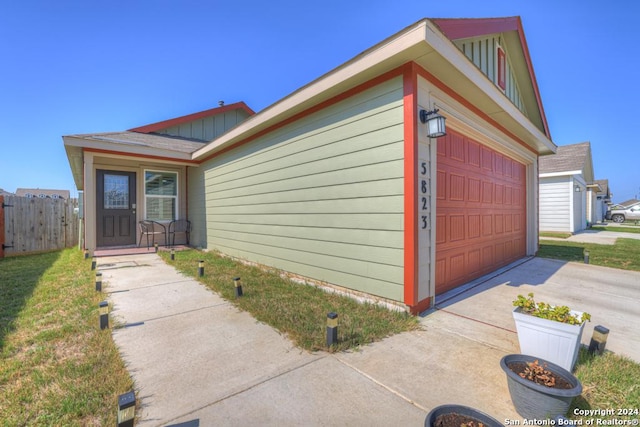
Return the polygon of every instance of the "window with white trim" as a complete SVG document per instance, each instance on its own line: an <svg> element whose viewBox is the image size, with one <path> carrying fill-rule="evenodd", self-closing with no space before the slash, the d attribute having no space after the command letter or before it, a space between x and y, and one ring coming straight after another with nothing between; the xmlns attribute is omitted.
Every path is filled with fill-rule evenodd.
<svg viewBox="0 0 640 427"><path fill-rule="evenodd" d="M145 196L145 217L147 220L160 221L171 221L177 218L178 177L176 172L146 170L144 174L145 178L144 190Z"/></svg>

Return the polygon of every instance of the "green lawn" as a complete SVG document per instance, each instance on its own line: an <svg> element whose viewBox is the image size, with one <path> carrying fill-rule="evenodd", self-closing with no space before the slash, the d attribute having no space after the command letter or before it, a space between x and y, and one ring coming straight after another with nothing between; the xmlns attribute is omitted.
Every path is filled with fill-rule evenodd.
<svg viewBox="0 0 640 427"><path fill-rule="evenodd" d="M640 240L632 239L619 238L614 245L604 245L574 242L545 240L541 239L537 256L546 258L550 258L571 261L584 262L584 251L589 250L589 260L590 264L628 270L640 271Z"/></svg>
<svg viewBox="0 0 640 427"><path fill-rule="evenodd" d="M370 303L360 303L349 297L327 292L315 286L307 286L282 277L278 271L266 271L260 268L246 265L215 253L189 250L176 252L176 260L171 262L166 251L159 252L165 260L187 275L197 277L197 262L201 259L205 261L205 276L197 279L243 310L248 312L256 319L269 325L288 336L297 346L311 351L320 350L341 351L379 340L389 335L417 328L419 324L417 318L404 312L393 311ZM338 343L329 349L326 348L326 320L328 312L336 312L338 316ZM235 298L233 278L237 276L241 277L243 293L242 298Z"/></svg>
<svg viewBox="0 0 640 427"><path fill-rule="evenodd" d="M99 330L98 303L107 296L95 291L95 277L90 268L90 260L84 260L83 254L77 248L37 255L0 259L0 425L7 426L32 425L61 426L116 425L117 395L133 389L133 383L117 351L109 330Z"/></svg>
<svg viewBox="0 0 640 427"><path fill-rule="evenodd" d="M594 226L593 225L592 230L606 231L619 232L636 233L640 233L640 227L634 226L633 227L627 226L617 226L609 225L607 226Z"/></svg>
<svg viewBox="0 0 640 427"><path fill-rule="evenodd" d="M640 364L626 358L607 352L601 356L590 355L586 350L581 349L575 371L576 375L583 385L582 395L574 400L569 411L570 418L577 419L599 419L603 420L614 419L640 419L640 415L634 414L623 416L598 417L580 416L573 416L574 408L585 409L636 409L640 411Z"/></svg>

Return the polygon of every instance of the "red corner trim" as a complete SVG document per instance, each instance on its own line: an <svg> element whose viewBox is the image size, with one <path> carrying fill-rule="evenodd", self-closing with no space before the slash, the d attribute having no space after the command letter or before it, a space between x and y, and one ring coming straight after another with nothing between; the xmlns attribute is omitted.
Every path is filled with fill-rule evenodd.
<svg viewBox="0 0 640 427"><path fill-rule="evenodd" d="M527 66L532 82L536 99L538 104L543 123L547 137L551 140L551 136L547 121L545 112L538 86L536 76L533 68L533 64L531 60L529 51L524 31L520 17L517 18L518 33L522 47L526 61Z"/></svg>
<svg viewBox="0 0 640 427"><path fill-rule="evenodd" d="M525 148L533 153L537 154L534 148L533 148L528 145L521 139L501 125L480 109L468 101L452 89L423 68L418 66L417 71L418 74L449 95L457 101L476 114L481 117L487 122L507 135Z"/></svg>
<svg viewBox="0 0 640 427"><path fill-rule="evenodd" d="M417 95L417 65L412 62L403 66L404 136L404 301L406 305L412 307L416 305L418 296L418 266L417 257L418 253L417 230L417 199L416 195L417 169L416 165L417 151Z"/></svg>
<svg viewBox="0 0 640 427"><path fill-rule="evenodd" d="M187 115L167 120L130 129L127 131L143 133L149 133L170 127L190 122L196 120L234 110L239 109L246 111L249 115L253 115L256 113L243 102L238 102L236 103L227 105Z"/></svg>

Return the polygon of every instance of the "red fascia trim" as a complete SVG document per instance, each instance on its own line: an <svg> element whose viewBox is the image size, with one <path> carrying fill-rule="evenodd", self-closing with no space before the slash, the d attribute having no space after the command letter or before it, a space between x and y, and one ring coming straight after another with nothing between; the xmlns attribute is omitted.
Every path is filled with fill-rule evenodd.
<svg viewBox="0 0 640 427"><path fill-rule="evenodd" d="M538 154L533 148L529 146L522 140L501 125L477 107L472 104L452 89L423 68L418 66L417 69L418 74L445 92L453 98L482 118L487 122L513 139L525 148L535 154Z"/></svg>
<svg viewBox="0 0 640 427"><path fill-rule="evenodd" d="M477 19L431 19L449 39L453 40L490 34L511 31L516 31L520 40L536 98L542 119L545 133L550 140L551 137L539 90L523 28L521 19L518 15L513 17Z"/></svg>
<svg viewBox="0 0 640 427"><path fill-rule="evenodd" d="M539 109L547 137L551 140L551 136L547 121L545 112L538 86L536 76L533 68L533 64L531 60L527 42L522 24L520 17L517 17L517 29L519 38L521 43L528 69L532 82L536 99L539 107Z"/></svg>
<svg viewBox="0 0 640 427"><path fill-rule="evenodd" d="M212 154L202 159L197 163L202 163L249 142L250 142L262 136L287 125L344 100L359 93L376 86L381 83L392 78L399 76L403 73L403 67L401 66L372 79L329 99L318 104L308 109L294 115L257 133Z"/></svg>
<svg viewBox="0 0 640 427"><path fill-rule="evenodd" d="M518 30L520 18L516 16L512 17L499 18L461 19L431 19L450 40L454 40L502 32Z"/></svg>
<svg viewBox="0 0 640 427"><path fill-rule="evenodd" d="M245 110L249 115L253 115L256 113L243 102L238 102L236 103L227 105L179 117L130 129L127 131L142 133L149 133L170 127L175 126L226 112L238 109Z"/></svg>
<svg viewBox="0 0 640 427"><path fill-rule="evenodd" d="M84 152L88 152L104 154L119 155L139 158L170 161L184 163L196 165L200 163L193 160L178 159L170 157L151 155L146 155L134 153L130 153L112 150L89 148L84 147L83 150Z"/></svg>
<svg viewBox="0 0 640 427"><path fill-rule="evenodd" d="M418 296L418 252L417 229L417 169L416 165L418 136L417 121L418 96L417 89L417 65L412 61L403 67L403 94L404 120L404 303L408 306L412 307L416 305Z"/></svg>

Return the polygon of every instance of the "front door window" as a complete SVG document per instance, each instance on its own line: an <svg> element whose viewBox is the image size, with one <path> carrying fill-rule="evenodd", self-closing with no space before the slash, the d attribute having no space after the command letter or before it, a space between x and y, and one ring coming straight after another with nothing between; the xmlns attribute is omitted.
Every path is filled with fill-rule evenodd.
<svg viewBox="0 0 640 427"><path fill-rule="evenodd" d="M106 174L104 176L104 209L129 209L129 177L127 176Z"/></svg>

